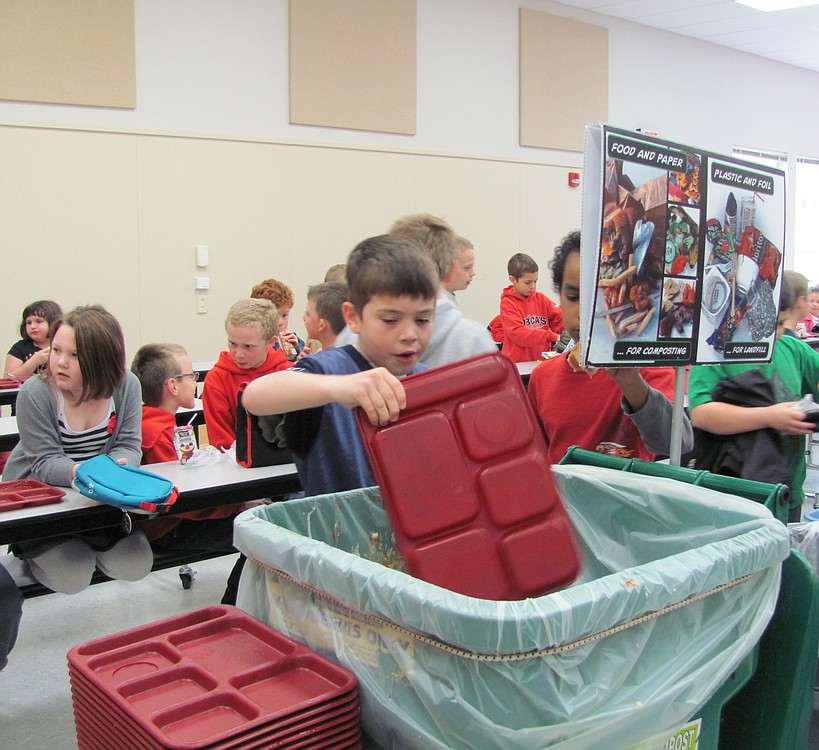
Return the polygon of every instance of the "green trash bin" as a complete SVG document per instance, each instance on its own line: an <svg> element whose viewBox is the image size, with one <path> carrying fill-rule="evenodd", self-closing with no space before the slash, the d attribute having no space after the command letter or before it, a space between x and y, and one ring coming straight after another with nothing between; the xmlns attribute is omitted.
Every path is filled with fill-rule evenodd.
<svg viewBox="0 0 819 750"><path fill-rule="evenodd" d="M819 648L819 580L812 566L801 553L793 550L783 565L781 587L774 616L760 642L699 712L706 730L699 737L699 750L745 750L752 748L783 750L806 750L809 736L816 670L815 654ZM730 493L763 504L783 524L787 523L789 499L786 486L745 480L635 459L629 460L583 450L575 446L570 448L560 463L599 466L651 476L661 476Z"/></svg>
<svg viewBox="0 0 819 750"><path fill-rule="evenodd" d="M235 522L235 544L248 558L239 591L238 606L318 651L329 654L356 673L361 687L363 724L375 748L518 750L553 747L562 750L626 749L687 722L736 674L753 671L754 650L776 607L782 561L789 555L788 531L762 506L703 486L596 466L565 465L552 469L576 530L584 561L579 580L559 592L522 601L498 602L465 597L416 579L403 572L377 487L259 507L241 514ZM700 722L702 733L718 718L703 713Z"/></svg>
<svg viewBox="0 0 819 750"><path fill-rule="evenodd" d="M663 477L723 492L764 504L779 521L787 523L788 515L789 493L788 487L783 484L772 484L713 474L707 471L690 469L657 462L650 462L638 459L625 459L582 449L572 445L560 461L560 465L573 464L603 467L650 476Z"/></svg>

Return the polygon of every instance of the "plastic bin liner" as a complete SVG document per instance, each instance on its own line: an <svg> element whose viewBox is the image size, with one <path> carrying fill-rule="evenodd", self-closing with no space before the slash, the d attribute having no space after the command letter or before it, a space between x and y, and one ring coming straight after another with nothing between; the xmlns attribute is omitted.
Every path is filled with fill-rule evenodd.
<svg viewBox="0 0 819 750"><path fill-rule="evenodd" d="M804 522L789 524L788 527L791 546L803 554L815 571L819 576L819 522L815 521Z"/></svg>
<svg viewBox="0 0 819 750"><path fill-rule="evenodd" d="M566 589L537 598L508 602L468 598L408 576L401 569L377 487L263 506L243 513L235 521L235 545L249 557L240 585L238 605L250 613L355 671L362 689L362 716L367 736L380 748L518 750L553 747L568 750L626 749L693 716L755 646L776 607L781 562L789 555L788 530L763 506L738 497L671 480L594 467L569 465L552 468L576 531L584 562L579 579ZM549 565L549 550L543 549L543 565Z"/></svg>

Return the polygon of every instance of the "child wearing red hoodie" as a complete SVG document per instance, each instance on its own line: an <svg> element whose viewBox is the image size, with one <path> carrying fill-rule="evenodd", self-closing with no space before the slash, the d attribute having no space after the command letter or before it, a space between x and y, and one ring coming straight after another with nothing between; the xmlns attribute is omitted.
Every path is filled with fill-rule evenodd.
<svg viewBox="0 0 819 750"><path fill-rule="evenodd" d="M525 253L517 253L508 260L507 269L511 284L503 290L500 303L500 315L503 331L503 341L502 352L515 362L535 361L542 358L544 352L550 351L564 329L563 317L560 309L551 299L536 290L539 268L535 260Z"/></svg>
<svg viewBox="0 0 819 750"><path fill-rule="evenodd" d="M244 299L237 302L230 308L225 324L228 342L228 351L221 352L218 361L205 377L202 397L209 443L221 449L229 449L235 441L235 428L239 385L264 375L292 367L280 349L273 349L278 333L278 313L273 303L265 299Z"/></svg>
<svg viewBox="0 0 819 750"><path fill-rule="evenodd" d="M179 408L194 408L198 373L194 371L190 357L182 345L157 343L142 346L135 355L131 369L140 381L143 401L142 414L142 463L147 464L178 460L174 439L176 420L175 414Z"/></svg>
<svg viewBox="0 0 819 750"><path fill-rule="evenodd" d="M194 407L197 376L189 356L184 347L174 344L153 343L142 346L135 355L131 369L140 381L143 400L142 415L142 464L148 464L179 460L174 438L177 409ZM233 532L233 520L238 513L257 504L252 501L248 503L235 503L191 512L171 514L144 521L142 528L155 554L186 551L228 554L236 552L232 542ZM222 603L235 604L238 581L244 560L240 557L231 575Z"/></svg>

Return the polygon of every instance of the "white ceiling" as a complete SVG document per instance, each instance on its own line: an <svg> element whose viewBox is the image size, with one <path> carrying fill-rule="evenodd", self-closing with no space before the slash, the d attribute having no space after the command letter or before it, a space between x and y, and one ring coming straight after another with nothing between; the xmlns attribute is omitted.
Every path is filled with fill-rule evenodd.
<svg viewBox="0 0 819 750"><path fill-rule="evenodd" d="M761 12L729 0L638 0L557 0L562 4L689 36L804 68L819 71L819 5L776 12Z"/></svg>

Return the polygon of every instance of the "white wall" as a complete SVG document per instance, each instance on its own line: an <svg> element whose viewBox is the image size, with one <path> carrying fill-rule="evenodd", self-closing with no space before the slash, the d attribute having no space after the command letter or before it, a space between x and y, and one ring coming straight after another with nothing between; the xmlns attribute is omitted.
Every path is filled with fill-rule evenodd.
<svg viewBox="0 0 819 750"><path fill-rule="evenodd" d="M127 311L121 311L132 352L140 342L160 338L188 342L195 359L206 359L221 345L223 306L259 275L279 275L296 290L298 321L306 287L346 253L355 239L384 230L395 216L422 209L443 215L477 245L479 277L461 300L466 313L485 322L494 314L508 256L521 249L536 256L544 267L564 231L580 224L579 192L564 187L565 171L582 165L582 154L518 146L518 4L509 0L418 0L418 135L404 136L288 124L288 0L136 0L137 109L130 111L0 101L0 127L11 134L0 142L0 242L5 267L0 340L12 341L21 306L40 296L53 297L68 305L86 301L100 287L99 301L116 300L116 286L126 284ZM662 137L725 153L738 145L819 157L819 74L544 0L533 0L525 7L610 27L609 121L616 126L657 130ZM214 244L212 314L196 317L192 308L193 245ZM233 201L231 190L255 190L265 180L274 183L253 201ZM99 207L80 200L106 185L112 194ZM186 296L167 316L156 305L170 294ZM244 263L224 263L226 247L244 247ZM286 144L310 148L298 157L280 154ZM382 159L402 165L397 173L383 173L379 171ZM345 171L355 177L353 195L345 194ZM95 267L81 265L84 246ZM284 159L287 169L264 171ZM140 284L133 288L132 269L138 269ZM272 249L276 263L263 262ZM18 181L27 189L15 195Z"/></svg>

